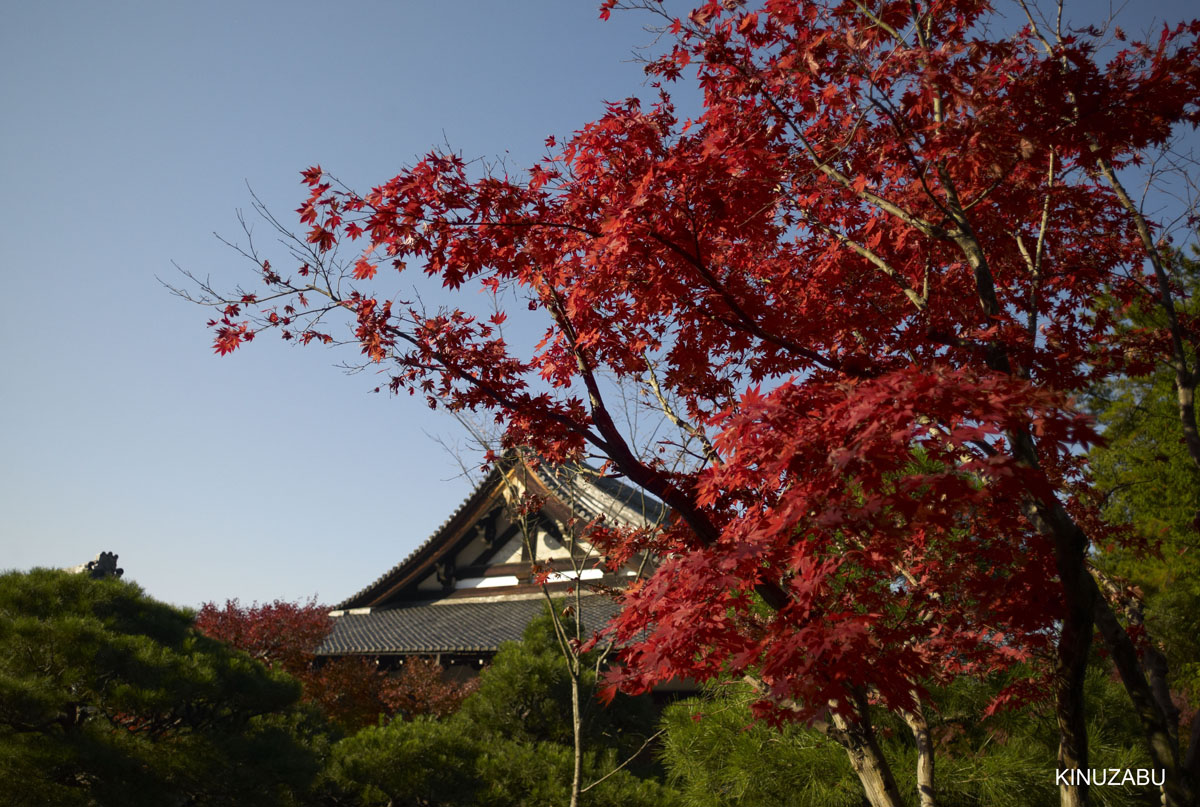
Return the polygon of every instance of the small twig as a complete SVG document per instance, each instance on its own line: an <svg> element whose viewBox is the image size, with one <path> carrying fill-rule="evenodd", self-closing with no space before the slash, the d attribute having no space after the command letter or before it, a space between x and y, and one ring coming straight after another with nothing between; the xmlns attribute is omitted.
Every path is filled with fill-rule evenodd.
<svg viewBox="0 0 1200 807"><path fill-rule="evenodd" d="M649 737L636 752L619 765L599 779L580 790L580 793L586 792L597 785L601 783L628 765L642 753L651 743L665 732L665 729L661 729Z"/></svg>

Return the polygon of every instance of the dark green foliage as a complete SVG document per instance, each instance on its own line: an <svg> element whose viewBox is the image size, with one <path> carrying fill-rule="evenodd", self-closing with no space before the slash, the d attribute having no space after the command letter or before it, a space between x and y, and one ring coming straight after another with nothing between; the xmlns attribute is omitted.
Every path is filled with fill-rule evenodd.
<svg viewBox="0 0 1200 807"><path fill-rule="evenodd" d="M479 731L522 742L548 741L570 746L572 742L569 672L555 637L551 616L544 614L533 619L524 632L522 642L505 642L489 667L481 672L478 692L463 702L460 715ZM580 685L580 693L585 749L611 748L623 756L635 753L655 730L656 714L648 698L618 695L609 706L603 708L596 698L596 675L593 655L584 656ZM571 635L575 630L568 618L564 624Z"/></svg>
<svg viewBox="0 0 1200 807"><path fill-rule="evenodd" d="M1153 547L1149 553L1116 546L1102 548L1097 560L1105 570L1139 587L1144 595L1146 625L1151 635L1162 644L1173 674L1173 683L1187 691L1193 702L1200 703L1200 537L1193 523L1200 495L1200 476L1180 443L1173 383L1166 372L1147 379L1130 379L1114 384L1099 415L1106 428L1107 447L1092 450L1092 469L1098 484L1108 495L1105 515L1115 523L1129 524Z"/></svg>
<svg viewBox="0 0 1200 807"><path fill-rule="evenodd" d="M986 719L980 717L995 697L1002 680L980 681L964 679L934 692L935 708L929 715L931 728L938 743L938 784L940 804L949 807L976 805L1023 807L1058 803L1056 781L1058 732L1050 702L1003 710ZM1089 766L1094 768L1147 769L1151 765L1144 751L1139 724L1129 708L1127 695L1109 666L1096 659L1089 671L1083 688L1088 711ZM915 754L906 729L899 720L891 722L891 743L899 760L895 769L905 791L915 797ZM1093 802L1100 807L1131 807L1149 803L1149 788L1092 787Z"/></svg>
<svg viewBox="0 0 1200 807"><path fill-rule="evenodd" d="M440 722L420 718L367 729L337 744L329 771L330 787L343 793L342 800L357 805L417 804L447 807L470 805L560 807L568 803L573 759L569 674L554 635L549 615L536 618L525 631L523 641L506 644L481 676L479 689L467 698L459 712ZM656 717L647 699L620 698L606 710L594 701L594 671L586 671L582 695L585 708L584 787L613 771L654 732ZM581 795L581 805L669 806L678 803L677 794L652 777L636 775L655 769L650 754L636 764L625 767Z"/></svg>
<svg viewBox="0 0 1200 807"><path fill-rule="evenodd" d="M749 708L753 693L740 684L712 688L707 697L680 701L666 708L663 721L667 729L663 745L663 755L672 783L681 789L688 804L717 807L727 805L821 805L825 807L859 807L863 795L843 748L814 731L793 724L776 730L754 719Z"/></svg>
<svg viewBox="0 0 1200 807"><path fill-rule="evenodd" d="M383 727L366 729L336 745L328 776L343 793L343 803L374 807L396 804L418 804L433 807L465 807L472 804L487 807L561 807L569 801L572 749L560 743L516 741L478 732L470 723L456 716L440 723L423 717L412 721L394 721ZM667 807L679 803L675 793L655 780L640 778L623 769L581 795L581 806ZM612 751L585 755L585 780L591 783L620 764Z"/></svg>
<svg viewBox="0 0 1200 807"><path fill-rule="evenodd" d="M456 725L418 718L412 721L394 721L386 726L367 728L336 744L329 771L330 778L351 793L357 793L357 802L365 805L398 803L433 804L450 806L475 804L484 785L476 772L476 759L481 752L478 742Z"/></svg>
<svg viewBox="0 0 1200 807"><path fill-rule="evenodd" d="M696 807L730 807L737 804L770 807L856 807L864 803L862 790L842 748L813 729L792 724L776 729L754 720L748 707L754 696L744 684L728 684L712 687L704 697L679 702L667 708L663 721L667 731L662 751L671 782L682 791L685 802ZM937 796L940 807L1040 807L1058 802L1055 780L1057 731L1051 712L1032 707L999 713L983 721L979 717L998 691L1000 681L985 683L965 679L933 694L937 708L928 714L937 749ZM1097 666L1088 677L1086 691L1092 711L1089 729L1093 767L1149 768L1122 688ZM899 720L882 713L874 716L883 748L907 802L916 804L916 754L908 728ZM1095 804L1105 807L1130 807L1146 803L1146 788L1094 787Z"/></svg>
<svg viewBox="0 0 1200 807"><path fill-rule="evenodd" d="M300 686L288 676L272 672L246 655L195 632L190 613L150 599L136 585L113 579L98 580L51 570L0 574L0 802L19 804L89 805L292 804L317 772L324 725L317 716L294 709Z"/></svg>
<svg viewBox="0 0 1200 807"><path fill-rule="evenodd" d="M1150 545L1151 552L1128 546L1100 546L1096 562L1106 571L1137 586L1144 594L1146 627L1155 641L1160 642L1170 665L1172 686L1186 692L1193 705L1200 705L1200 473L1188 455L1183 441L1173 370L1163 364L1147 375L1121 378L1095 391L1088 402L1103 428L1106 445L1092 449L1089 457L1096 485L1104 497L1104 514L1111 523L1131 526L1138 537ZM1180 299L1180 318L1193 334L1200 309L1200 263L1177 255L1172 263L1176 281L1188 296ZM1126 325L1129 330L1162 328L1164 317L1160 310L1133 313ZM1189 361L1196 368L1197 352L1189 344Z"/></svg>
<svg viewBox="0 0 1200 807"><path fill-rule="evenodd" d="M463 703L459 714L479 731L518 741L544 741L571 744L570 680L567 666L555 639L549 615L542 615L535 618L526 629L521 642L508 642L503 645L490 665L480 673L479 690Z"/></svg>

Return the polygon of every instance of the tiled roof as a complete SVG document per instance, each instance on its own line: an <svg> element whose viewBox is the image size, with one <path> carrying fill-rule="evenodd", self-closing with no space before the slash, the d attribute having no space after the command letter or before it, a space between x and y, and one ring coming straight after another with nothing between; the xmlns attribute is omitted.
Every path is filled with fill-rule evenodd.
<svg viewBox="0 0 1200 807"><path fill-rule="evenodd" d="M666 520L669 510L665 505L639 489L626 484L614 478L600 475L597 469L585 464L557 465L543 463L539 469L539 475L555 493L571 506L577 513L588 517L605 516L610 519L618 519L627 523L640 518L647 524L655 524ZM594 488L612 500L596 495ZM619 505L614 508L612 499Z"/></svg>
<svg viewBox="0 0 1200 807"><path fill-rule="evenodd" d="M494 653L504 641L519 640L527 624L546 607L544 597L538 596L519 599L487 600L449 600L376 610L363 614L346 613L335 618L333 631L317 651L319 655L477 653ZM588 595L581 598L583 624L591 631L600 629L620 611L618 604L606 596Z"/></svg>

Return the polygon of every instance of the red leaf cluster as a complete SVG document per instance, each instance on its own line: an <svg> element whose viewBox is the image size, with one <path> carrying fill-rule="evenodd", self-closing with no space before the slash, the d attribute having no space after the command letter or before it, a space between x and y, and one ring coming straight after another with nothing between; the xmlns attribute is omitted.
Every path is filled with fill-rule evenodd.
<svg viewBox="0 0 1200 807"><path fill-rule="evenodd" d="M411 659L395 673L381 673L373 659L357 657L317 658L316 650L333 629L328 607L315 602L295 603L277 600L268 604L243 606L236 600L228 600L222 608L207 602L197 615L196 627L206 635L228 643L272 667L280 669L302 682L304 701L316 704L326 715L350 731L377 723L380 715L410 717L421 714L444 716L453 712L476 687L475 681L457 682L444 680L442 666L428 659Z"/></svg>
<svg viewBox="0 0 1200 807"><path fill-rule="evenodd" d="M1119 339L1113 324L1148 295L1137 223L1098 167L1128 165L1182 124L1200 122L1200 22L1163 30L1157 42L1131 44L1101 64L1096 37L1084 30L1051 42L1033 25L1006 37L983 0L767 2L751 13L736 3L709 2L670 25L668 50L648 71L667 86L693 68L704 94L704 113L680 123L666 90L647 108L636 98L613 104L521 177L481 175L456 154L436 152L366 194L334 189L317 167L303 173L311 195L298 211L316 251L328 252L343 234L366 241L363 258L344 273L354 292L306 311L316 322L332 308L345 310L364 356L392 367L391 389L426 395L431 404L489 412L505 429L505 446L529 446L554 462L596 452L621 474L670 506L676 518L664 532L607 533L613 558L648 549L663 560L652 577L628 591L615 636L627 645L623 684L637 689L671 677L758 673L771 700L820 709L854 691L872 691L889 707L910 704L914 683L1045 658L1090 545L1112 537L1090 503L1082 449L1098 437L1074 401L1080 392L1118 370L1151 366L1163 353L1163 333ZM426 313L371 288L412 264L450 291L475 284L497 305L507 299L545 315L546 331L538 346L524 351L503 338L504 311ZM671 446L638 446L616 417L608 384L615 378L661 400L689 446L674 457L653 458ZM218 351L227 353L252 334L227 318L218 325ZM294 294L297 287L267 282L274 294Z"/></svg>

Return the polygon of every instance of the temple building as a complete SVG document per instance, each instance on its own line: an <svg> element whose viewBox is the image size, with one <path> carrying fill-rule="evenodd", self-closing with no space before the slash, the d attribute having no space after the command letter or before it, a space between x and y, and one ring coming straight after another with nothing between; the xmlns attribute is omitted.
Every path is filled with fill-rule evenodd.
<svg viewBox="0 0 1200 807"><path fill-rule="evenodd" d="M501 460L450 517L407 557L371 583L336 606L333 631L318 652L330 656L359 655L376 657L382 664L396 664L411 656L431 657L464 670L483 666L505 641L519 639L528 622L546 606L542 585L534 576L541 573L551 594L562 595L575 588L581 593L579 606L585 628L600 629L619 610L612 598L598 591L622 587L637 574L636 568L605 569L599 552L578 536L583 526L601 517L608 526L647 526L665 520L667 508L647 495L584 465L561 466L511 455ZM535 497L541 508L523 508L520 504ZM522 510L537 510L533 515L521 516Z"/></svg>

